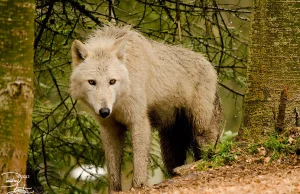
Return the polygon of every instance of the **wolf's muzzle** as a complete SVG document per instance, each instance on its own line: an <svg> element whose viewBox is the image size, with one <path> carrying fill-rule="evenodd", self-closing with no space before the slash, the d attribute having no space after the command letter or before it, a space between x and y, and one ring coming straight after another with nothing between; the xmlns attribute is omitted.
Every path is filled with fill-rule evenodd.
<svg viewBox="0 0 300 194"><path fill-rule="evenodd" d="M100 116L103 118L105 118L109 116L110 114L110 109L108 108L101 108L99 111Z"/></svg>

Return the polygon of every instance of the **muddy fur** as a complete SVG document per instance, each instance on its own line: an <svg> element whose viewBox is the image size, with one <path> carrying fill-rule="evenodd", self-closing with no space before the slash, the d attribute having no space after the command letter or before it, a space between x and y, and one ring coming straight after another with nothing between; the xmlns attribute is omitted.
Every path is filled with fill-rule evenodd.
<svg viewBox="0 0 300 194"><path fill-rule="evenodd" d="M155 112L150 110L149 115L151 120L152 126L158 129L159 133L161 147L161 151L163 158L164 163L167 170L172 176L173 172L173 169L184 164L186 159L186 153L193 144L193 135L192 131L193 127L192 120L191 118L187 117L186 110L183 108L177 108L174 113L174 122L170 123L166 125L158 122L160 118L155 118Z"/></svg>
<svg viewBox="0 0 300 194"><path fill-rule="evenodd" d="M158 117L156 112L150 109L148 112L152 127L156 128L159 132L161 151L164 163L167 170L170 175L175 175L173 169L177 167L185 164L188 149L192 150L195 162L201 158L201 150L200 146L197 142L196 134L197 129L195 128L193 115L185 108L177 108L174 112L173 116L174 120L166 124ZM218 94L215 101L215 105L214 114L215 120L212 121L212 127L220 127L221 115L221 108L219 99Z"/></svg>

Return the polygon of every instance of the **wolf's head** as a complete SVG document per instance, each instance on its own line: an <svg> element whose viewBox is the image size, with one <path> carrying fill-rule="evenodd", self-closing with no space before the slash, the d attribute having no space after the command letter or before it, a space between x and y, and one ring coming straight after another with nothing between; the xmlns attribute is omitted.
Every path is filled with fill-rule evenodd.
<svg viewBox="0 0 300 194"><path fill-rule="evenodd" d="M73 69L70 81L70 87L71 95L75 98L82 101L103 118L107 117L112 113L115 102L117 101L119 97L125 94L129 91L129 78L128 71L125 65L125 41L121 38L116 40L112 40L101 45L101 41L91 42L84 44L77 40L74 41L72 47L72 57Z"/></svg>

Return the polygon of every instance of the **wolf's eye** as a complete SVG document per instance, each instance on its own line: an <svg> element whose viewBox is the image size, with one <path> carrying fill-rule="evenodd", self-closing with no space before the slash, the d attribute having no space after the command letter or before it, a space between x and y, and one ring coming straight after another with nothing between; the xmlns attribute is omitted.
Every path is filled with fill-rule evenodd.
<svg viewBox="0 0 300 194"><path fill-rule="evenodd" d="M95 80L88 80L88 83L91 85L96 85L96 84Z"/></svg>
<svg viewBox="0 0 300 194"><path fill-rule="evenodd" d="M110 85L114 85L116 82L116 80L115 79L111 79L109 83Z"/></svg>

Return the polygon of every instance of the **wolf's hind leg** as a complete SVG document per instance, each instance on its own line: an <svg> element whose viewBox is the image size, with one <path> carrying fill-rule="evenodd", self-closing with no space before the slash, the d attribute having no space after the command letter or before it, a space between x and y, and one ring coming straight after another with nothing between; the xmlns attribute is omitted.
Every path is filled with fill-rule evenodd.
<svg viewBox="0 0 300 194"><path fill-rule="evenodd" d="M196 102L191 110L191 112L193 119L193 128L194 154L196 160L201 158L201 156L202 150L209 146L216 144L219 139L220 134L221 114L222 111L218 95L217 93L216 96L215 100L213 104L209 104L205 107L196 101Z"/></svg>
<svg viewBox="0 0 300 194"><path fill-rule="evenodd" d="M160 142L162 155L164 163L169 174L172 175L174 174L173 169L179 166L184 165L186 158L187 151L190 147L192 138L190 122L185 113L182 109L176 111L175 121L171 125L165 126L160 127L159 132Z"/></svg>

